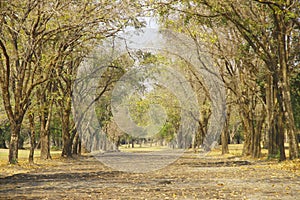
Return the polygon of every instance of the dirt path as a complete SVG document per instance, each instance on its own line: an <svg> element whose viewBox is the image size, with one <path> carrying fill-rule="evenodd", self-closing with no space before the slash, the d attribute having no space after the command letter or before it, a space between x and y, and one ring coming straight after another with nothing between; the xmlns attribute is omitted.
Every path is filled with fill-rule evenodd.
<svg viewBox="0 0 300 200"><path fill-rule="evenodd" d="M129 173L113 170L105 166L92 156L85 156L72 160L68 160L58 161L55 166L46 167L26 173L13 175L0 178L0 199L114 199L213 199L291 199L295 200L300 197L300 177L297 171L295 172L278 169L266 162L252 162L236 158L227 159L223 158L209 156L201 158L191 153L187 153L175 162L165 168L153 172L145 173Z"/></svg>

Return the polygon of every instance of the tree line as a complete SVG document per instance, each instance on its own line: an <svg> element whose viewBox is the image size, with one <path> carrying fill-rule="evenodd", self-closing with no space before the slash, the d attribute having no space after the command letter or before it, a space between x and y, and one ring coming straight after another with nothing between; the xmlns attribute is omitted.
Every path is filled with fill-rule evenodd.
<svg viewBox="0 0 300 200"><path fill-rule="evenodd" d="M156 17L160 26L188 35L197 43L205 45L220 73L227 92L226 97L227 103L226 120L220 140L223 153L228 153L228 141L243 141L243 156L261 157L261 147L268 148L268 157L277 157L281 160L286 160L284 142L288 141L290 159L299 158L299 150L297 134L300 127L299 103L300 99L299 87L300 73L299 68L300 60L300 2L291 0L286 1L276 0L251 0L241 1L237 0L165 1L97 1L86 0L74 1L70 0L62 1L57 0L47 1L42 0L10 1L1 0L0 5L0 75L1 97L5 114L1 115L6 125L1 126L1 134L9 130L9 163L17 163L22 128L25 124L28 128L30 148L29 162L33 162L34 148L39 145L42 159L51 158L50 151L51 144L57 130L58 143L62 142L62 156L69 157L79 152L80 138L72 114L72 90L78 68L105 38L113 37L128 26L138 28L144 25L142 18L146 12ZM111 134L116 133L115 125L110 123L109 93L118 79L132 64L129 58L123 58L112 65L99 85L99 98L105 101L98 104L98 118ZM200 106L199 128L192 145L195 148L200 146L206 133L211 112L209 96L201 78L184 62L177 63L192 86L197 89ZM172 117L160 134L160 138L172 138L178 122L177 103L167 109ZM149 55L139 55L146 62L157 62L157 58ZM145 123L144 116L134 113L136 122ZM145 109L149 105L141 103L139 107L133 107L134 112ZM165 97L160 103L166 104L169 98ZM150 95L157 95L165 93L162 88L159 93ZM35 144L38 137L40 144Z"/></svg>
<svg viewBox="0 0 300 200"><path fill-rule="evenodd" d="M243 154L255 157L260 157L262 136L264 136L264 147L268 149L269 157L279 156L280 161L286 159L284 148L285 134L289 144L289 159L299 158L299 152L296 123L299 125L296 108L297 104L299 86L295 84L299 77L299 1L260 0L240 1L236 0L230 1L217 1L205 0L201 1L165 1L157 4L165 26L187 33L197 41L206 42L210 52L221 72L227 89L227 121L234 106L238 111L240 120L242 124L244 140ZM222 142L226 145L228 138L228 131L226 127L231 124L228 120L222 135ZM223 153L229 151L227 147L223 144Z"/></svg>

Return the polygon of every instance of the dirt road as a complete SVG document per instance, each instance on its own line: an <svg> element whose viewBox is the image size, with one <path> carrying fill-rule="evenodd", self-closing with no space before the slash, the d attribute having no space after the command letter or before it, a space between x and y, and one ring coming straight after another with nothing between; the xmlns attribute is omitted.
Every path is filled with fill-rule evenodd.
<svg viewBox="0 0 300 200"><path fill-rule="evenodd" d="M7 176L2 175L0 179L0 199L92 199L176 199L291 199L295 200L300 197L300 180L299 171L291 171L283 170L277 167L272 167L272 163L268 162L248 161L239 157L225 158L213 156L207 156L202 158L192 153L187 153L170 165L157 171L145 173L130 173L114 170L102 164L92 156L84 156L69 160L57 160L55 165L49 167L45 166L29 172Z"/></svg>

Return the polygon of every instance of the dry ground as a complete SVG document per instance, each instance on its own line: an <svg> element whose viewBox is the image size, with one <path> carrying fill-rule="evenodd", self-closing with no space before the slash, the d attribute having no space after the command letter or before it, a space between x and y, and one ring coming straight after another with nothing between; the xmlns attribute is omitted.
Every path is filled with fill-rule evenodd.
<svg viewBox="0 0 300 200"><path fill-rule="evenodd" d="M162 169L146 173L130 173L114 170L100 163L95 157L88 155L77 157L73 159L62 159L57 156L51 161L45 161L37 160L37 164L30 166L25 161L16 166L12 166L2 163L0 166L0 199L119 199L209 199L299 199L300 195L300 161L290 161L279 163L277 161L255 160L240 157L236 154L232 154L227 156L219 156L220 151L216 150L205 157L200 157L196 154L192 152L186 152L183 156L173 163ZM149 160L150 158L144 157Z"/></svg>

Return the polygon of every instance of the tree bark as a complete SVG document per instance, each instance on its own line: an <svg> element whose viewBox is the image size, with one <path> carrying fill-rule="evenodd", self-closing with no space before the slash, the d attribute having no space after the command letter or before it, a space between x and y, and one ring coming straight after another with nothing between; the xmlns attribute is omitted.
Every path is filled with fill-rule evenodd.
<svg viewBox="0 0 300 200"><path fill-rule="evenodd" d="M275 126L276 122L276 118L275 117L278 113L275 112L275 100L276 98L274 93L276 92L274 87L274 83L273 76L270 74L268 74L268 76L266 86L266 98L267 114L267 118L266 129L268 136L268 142L267 140L268 146L267 144L268 150L268 157L275 157L278 152L277 137L277 132Z"/></svg>
<svg viewBox="0 0 300 200"><path fill-rule="evenodd" d="M81 155L82 151L82 145L80 137L79 136L78 149L78 155Z"/></svg>
<svg viewBox="0 0 300 200"><path fill-rule="evenodd" d="M41 149L40 158L43 159L51 159L50 148L50 131L46 129L48 128L42 127L41 126L40 137L40 141Z"/></svg>
<svg viewBox="0 0 300 200"><path fill-rule="evenodd" d="M29 122L30 128L29 138L30 140L30 148L29 157L28 159L29 163L34 163L34 152L36 144L35 139L35 131L34 114L32 113L28 115Z"/></svg>
<svg viewBox="0 0 300 200"><path fill-rule="evenodd" d="M60 103L65 105L63 107L61 104L62 114L62 136L63 142L62 157L72 157L72 144L71 135L70 124L71 106L71 102L70 98L66 98L65 101L67 102L62 102Z"/></svg>
<svg viewBox="0 0 300 200"><path fill-rule="evenodd" d="M76 154L75 155L79 154L79 133L80 132L76 131L73 142L72 149L72 154Z"/></svg>
<svg viewBox="0 0 300 200"><path fill-rule="evenodd" d="M3 130L0 128L0 148L2 148L7 149L5 141L4 134Z"/></svg>
<svg viewBox="0 0 300 200"><path fill-rule="evenodd" d="M279 61L282 80L281 79L282 84L280 88L282 93L282 100L283 106L282 104L284 115L284 121L288 130L289 146L289 158L291 159L295 159L299 157L299 148L296 136L296 130L292 107L291 102L290 87L290 83L288 75L289 71L288 66L288 54L286 46L287 41L286 37L287 33L286 26L285 22L281 15L275 14L275 21L277 25L277 29L280 30L277 34L278 38L278 43Z"/></svg>
<svg viewBox="0 0 300 200"><path fill-rule="evenodd" d="M275 125L275 132L277 132L277 140L276 142L279 149L279 160L281 161L286 160L286 157L284 147L284 126L283 121L284 123L284 107L282 99L282 95L279 89L279 87L278 82L279 84L278 78L275 78L276 82L274 85L276 86L276 94L278 105L279 108L278 108L276 116L277 123Z"/></svg>
<svg viewBox="0 0 300 200"><path fill-rule="evenodd" d="M52 85L48 86L47 85L47 91L42 91L40 91L39 99L40 101L40 145L41 149L40 158L43 159L51 159L50 148L50 126L52 115L53 100L52 98L54 97L48 97L52 99L47 99L47 95L46 93L48 90L49 93L51 90L51 86Z"/></svg>
<svg viewBox="0 0 300 200"><path fill-rule="evenodd" d="M277 142L279 149L279 161L283 161L286 160L285 150L284 145L284 131L283 118L282 114L279 114L278 117L278 122L277 126L279 127L277 127L278 133L278 138Z"/></svg>
<svg viewBox="0 0 300 200"><path fill-rule="evenodd" d="M241 111L244 113L242 114L241 115L242 121L244 129L244 142L242 155L244 156L248 156L251 155L251 139L252 131L251 122L252 124L250 117L246 115L245 111Z"/></svg>
<svg viewBox="0 0 300 200"><path fill-rule="evenodd" d="M221 135L222 151L222 155L230 153L229 152L228 144L229 136L229 130L230 116L231 108L229 105L227 108L227 114L225 124Z"/></svg>
<svg viewBox="0 0 300 200"><path fill-rule="evenodd" d="M265 115L265 110L262 110L261 115L259 119L256 119L256 125L253 140L252 153L252 157L255 158L259 158L261 155L261 136L263 124L264 123L266 114Z"/></svg>
<svg viewBox="0 0 300 200"><path fill-rule="evenodd" d="M228 142L229 136L228 138L229 133L228 130L223 130L221 135L222 149L222 155L227 154L229 153Z"/></svg>
<svg viewBox="0 0 300 200"><path fill-rule="evenodd" d="M9 149L9 163L12 164L16 164L18 161L18 148L19 138L21 127L21 123L15 124L16 123L11 123L11 127L10 125L11 131L11 135Z"/></svg>

